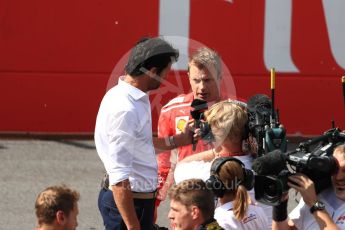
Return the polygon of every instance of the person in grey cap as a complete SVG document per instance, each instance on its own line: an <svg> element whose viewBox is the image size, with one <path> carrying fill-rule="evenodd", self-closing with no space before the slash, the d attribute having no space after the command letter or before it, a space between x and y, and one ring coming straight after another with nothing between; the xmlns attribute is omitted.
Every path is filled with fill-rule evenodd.
<svg viewBox="0 0 345 230"><path fill-rule="evenodd" d="M147 92L158 88L170 70L172 63L178 59L179 52L161 38L147 38L139 41L132 50L125 68L125 75L119 78L118 84L107 92L102 101L97 116L94 138L98 154L104 165L108 175L109 187L107 185L102 187L99 195L98 204L103 220L106 229L151 229L153 225L154 205L158 180L157 175L157 164L153 142L160 148L170 149L185 142L191 142L192 137L173 138L169 137L158 140L152 137L151 107Z"/></svg>

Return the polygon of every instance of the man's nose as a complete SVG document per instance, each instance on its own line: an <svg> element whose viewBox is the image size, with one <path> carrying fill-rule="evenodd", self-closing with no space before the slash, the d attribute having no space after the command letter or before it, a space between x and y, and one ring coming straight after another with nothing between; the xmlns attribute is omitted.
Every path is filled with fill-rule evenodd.
<svg viewBox="0 0 345 230"><path fill-rule="evenodd" d="M206 90L207 87L205 81L200 81L199 86L200 89L202 90Z"/></svg>
<svg viewBox="0 0 345 230"><path fill-rule="evenodd" d="M171 211L169 211L168 216L169 219L173 219L173 216Z"/></svg>

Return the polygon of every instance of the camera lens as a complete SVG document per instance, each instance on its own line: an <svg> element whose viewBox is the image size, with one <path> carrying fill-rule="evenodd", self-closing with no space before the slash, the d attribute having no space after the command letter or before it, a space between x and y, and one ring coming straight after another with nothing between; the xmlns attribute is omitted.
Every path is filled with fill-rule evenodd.
<svg viewBox="0 0 345 230"><path fill-rule="evenodd" d="M256 174L255 179L255 196L256 200L262 203L269 205L278 205L281 198L283 190L282 181L278 178L274 176L257 176Z"/></svg>
<svg viewBox="0 0 345 230"><path fill-rule="evenodd" d="M270 180L265 186L264 184L264 188L265 194L267 197L275 197L280 194L279 193L277 186L275 185L277 184L271 183L271 182Z"/></svg>

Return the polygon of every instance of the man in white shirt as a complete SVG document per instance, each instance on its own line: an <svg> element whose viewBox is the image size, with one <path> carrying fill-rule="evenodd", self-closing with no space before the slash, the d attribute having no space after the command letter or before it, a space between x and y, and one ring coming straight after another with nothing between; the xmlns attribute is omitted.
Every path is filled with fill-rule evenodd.
<svg viewBox="0 0 345 230"><path fill-rule="evenodd" d="M302 174L297 174L289 177L288 185L301 193L302 198L298 205L289 215L289 220L287 220L286 211L286 206L284 210L286 212L284 213L275 208L273 213L274 219L272 226L274 230L277 229L281 230L288 229L312 230L317 229L345 229L345 151L345 144L342 144L335 148L333 155L338 162L339 166L336 173L332 177L332 187L327 189L316 195L314 184L315 183L306 176Z"/></svg>
<svg viewBox="0 0 345 230"><path fill-rule="evenodd" d="M159 38L150 38L139 41L132 50L125 68L126 75L120 78L118 84L107 92L101 103L97 117L95 131L95 142L98 154L102 161L109 176L109 188L101 188L98 203L106 229L151 229L153 222L154 204L157 185L157 163L153 143L150 100L147 92L158 88L161 82L167 75L171 67L172 62L176 61L178 57L178 51L165 41ZM168 138L166 145L176 146L174 138ZM157 146L164 149L164 139L160 140Z"/></svg>

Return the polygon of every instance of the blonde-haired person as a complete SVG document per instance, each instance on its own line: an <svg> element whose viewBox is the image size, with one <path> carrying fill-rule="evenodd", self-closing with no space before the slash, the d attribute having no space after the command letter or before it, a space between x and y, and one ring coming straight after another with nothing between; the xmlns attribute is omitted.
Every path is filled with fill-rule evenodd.
<svg viewBox="0 0 345 230"><path fill-rule="evenodd" d="M211 164L213 160L219 157L225 157L232 156L237 158L243 162L247 168L251 168L252 161L252 157L250 153L243 150L242 142L247 138L247 133L246 128L248 117L246 110L243 106L232 101L226 100L214 104L209 110L205 112L205 118L211 129L213 137L213 141L214 149L189 156L180 162L176 167L175 174L174 174L176 183L189 178L199 178L205 180L209 179ZM194 170L187 174L185 172L192 167L200 170Z"/></svg>
<svg viewBox="0 0 345 230"><path fill-rule="evenodd" d="M244 164L246 168L251 169L253 159L250 151L246 151L243 147L242 143L245 142L248 137L248 132L247 127L248 117L246 109L243 105L239 104L235 101L226 100L214 104L209 110L205 112L205 118L211 129L214 138L213 143L215 147L211 150L192 155L181 161L176 167L174 175L176 183L189 178L197 178L202 179L205 181L209 178L212 161L220 157L234 157L240 160ZM264 209L269 222L269 229L271 228L272 212L272 207L261 204L257 204ZM254 204L256 202L254 198L254 188L249 193Z"/></svg>
<svg viewBox="0 0 345 230"><path fill-rule="evenodd" d="M238 104L237 102L227 100L218 103L213 106L207 111L205 113L206 120L211 128L214 138L215 147L219 150L217 152L213 151L211 157L228 156L243 156L250 154L243 152L242 145L243 140L248 138L248 130L246 130L246 126L248 121L248 116L246 110L243 106Z"/></svg>
<svg viewBox="0 0 345 230"><path fill-rule="evenodd" d="M215 218L222 228L227 229L269 229L269 222L262 208L252 204L251 199L248 193L247 188L252 186L253 182L253 174L249 173L251 170L245 169L242 162L236 158L230 157L221 157L213 161L211 169L211 177L207 182L208 186L212 189L217 197L219 197L220 206L215 209Z"/></svg>

